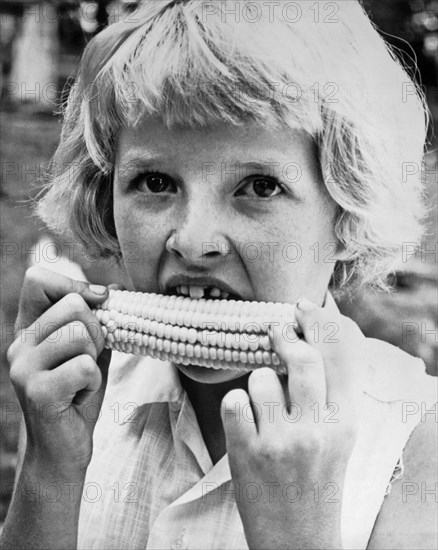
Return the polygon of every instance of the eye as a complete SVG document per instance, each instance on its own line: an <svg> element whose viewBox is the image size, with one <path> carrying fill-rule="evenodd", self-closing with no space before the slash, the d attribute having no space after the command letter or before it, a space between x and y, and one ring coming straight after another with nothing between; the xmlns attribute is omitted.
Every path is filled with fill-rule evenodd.
<svg viewBox="0 0 438 550"><path fill-rule="evenodd" d="M259 198L268 198L273 197L283 192L283 188L277 179L271 177L263 176L253 176L248 183L247 183L237 192L237 196L246 195L251 196L255 196Z"/></svg>
<svg viewBox="0 0 438 550"><path fill-rule="evenodd" d="M168 192L175 192L175 185L172 179L168 176L164 174L158 173L145 173L137 176L132 182L134 186L139 192L157 194Z"/></svg>

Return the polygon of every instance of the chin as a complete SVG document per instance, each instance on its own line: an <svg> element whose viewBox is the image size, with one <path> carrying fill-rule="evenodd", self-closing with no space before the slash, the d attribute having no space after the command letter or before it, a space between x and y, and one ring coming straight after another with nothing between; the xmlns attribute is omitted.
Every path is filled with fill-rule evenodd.
<svg viewBox="0 0 438 550"><path fill-rule="evenodd" d="M198 383L213 384L225 382L237 379L248 374L249 372L235 369L216 369L203 367L195 365L190 365L174 364L180 372Z"/></svg>

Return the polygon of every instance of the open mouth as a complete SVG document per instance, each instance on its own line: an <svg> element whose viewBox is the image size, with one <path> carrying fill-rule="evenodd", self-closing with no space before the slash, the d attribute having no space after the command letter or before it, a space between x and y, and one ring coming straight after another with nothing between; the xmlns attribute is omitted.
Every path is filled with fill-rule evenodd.
<svg viewBox="0 0 438 550"><path fill-rule="evenodd" d="M226 291L214 286L188 285L181 285L173 287L168 290L168 294L172 295L188 297L195 299L227 300L239 300L243 299L239 296Z"/></svg>

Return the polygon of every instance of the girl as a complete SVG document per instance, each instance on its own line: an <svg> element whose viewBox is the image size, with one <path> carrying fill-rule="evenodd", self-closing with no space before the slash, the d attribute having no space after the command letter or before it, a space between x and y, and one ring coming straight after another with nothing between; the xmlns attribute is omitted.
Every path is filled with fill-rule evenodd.
<svg viewBox="0 0 438 550"><path fill-rule="evenodd" d="M87 47L66 110L61 142L53 163L53 175L38 212L53 230L68 230L88 248L97 246L102 256L120 259L136 291L296 303L297 333L285 333L274 322L270 330L271 345L287 368L287 375L277 375L268 365L250 373L166 363L104 350L104 339L90 309L106 300L109 290L34 268L28 271L21 296L16 339L10 349L11 377L25 414L27 438L21 472L3 535L7 548L405 548L433 546L434 436L429 409L434 388L420 361L383 342L365 338L354 323L340 314L331 295L368 283L385 289L385 277L396 260L403 242L418 239L422 211L419 172L406 168L421 164L426 124L423 104L411 80L377 34L358 2L148 1L97 36Z"/></svg>

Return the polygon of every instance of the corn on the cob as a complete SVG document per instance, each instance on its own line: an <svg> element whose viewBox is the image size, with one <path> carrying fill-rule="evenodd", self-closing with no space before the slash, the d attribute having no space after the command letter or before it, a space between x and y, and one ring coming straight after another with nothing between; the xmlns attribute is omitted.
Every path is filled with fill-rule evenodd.
<svg viewBox="0 0 438 550"><path fill-rule="evenodd" d="M270 324L274 322L279 323L293 322L295 306L283 303L250 302L229 300L197 299L180 296L169 296L117 290L110 290L108 299L93 312L101 324L107 347L117 350L138 355L145 355L180 364L191 364L211 368L251 370L268 365L280 373L286 373L285 367L271 348L267 332Z"/></svg>

